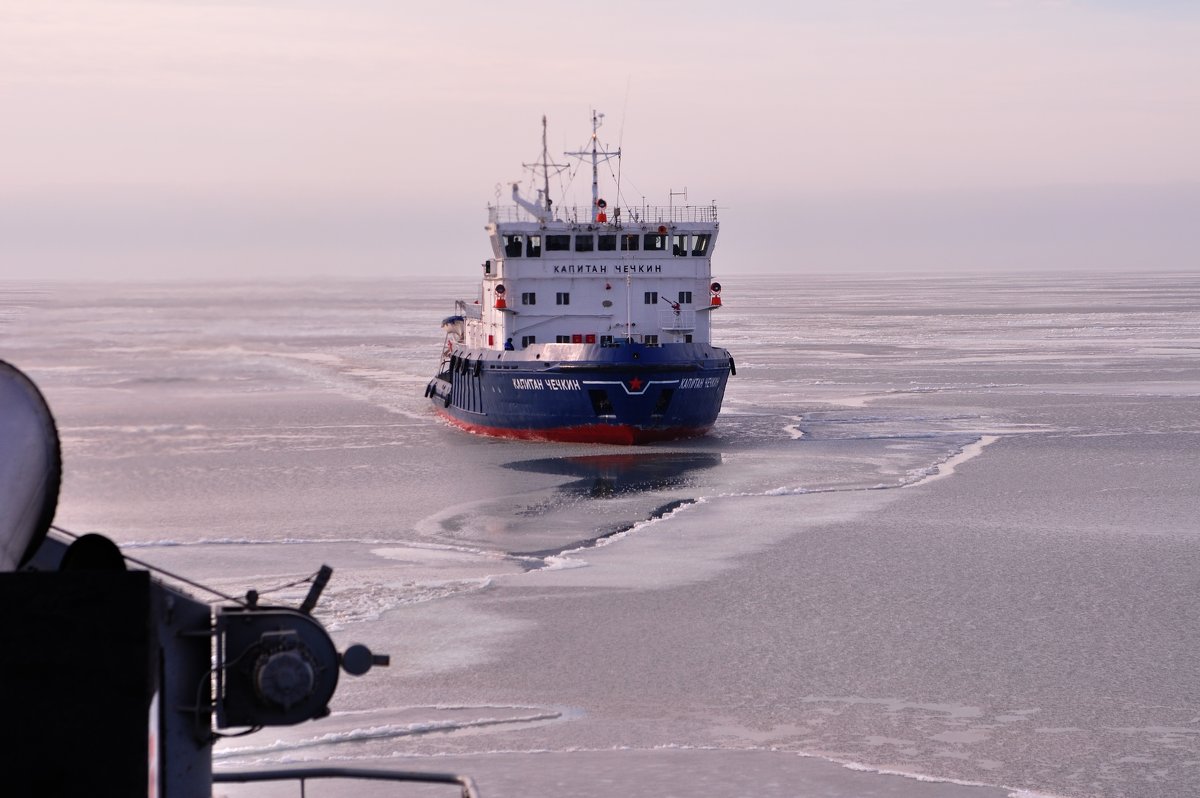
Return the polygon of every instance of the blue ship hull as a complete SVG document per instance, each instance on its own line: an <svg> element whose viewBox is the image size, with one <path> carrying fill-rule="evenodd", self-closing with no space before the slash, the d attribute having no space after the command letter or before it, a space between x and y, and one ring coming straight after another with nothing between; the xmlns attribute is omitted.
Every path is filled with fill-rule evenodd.
<svg viewBox="0 0 1200 798"><path fill-rule="evenodd" d="M623 341L602 345L545 346L516 351L453 349L440 374L427 385L426 394L439 414L457 426L475 432L501 437L558 441L633 444L697 436L706 433L716 421L733 364L727 350L700 343L651 345Z"/></svg>

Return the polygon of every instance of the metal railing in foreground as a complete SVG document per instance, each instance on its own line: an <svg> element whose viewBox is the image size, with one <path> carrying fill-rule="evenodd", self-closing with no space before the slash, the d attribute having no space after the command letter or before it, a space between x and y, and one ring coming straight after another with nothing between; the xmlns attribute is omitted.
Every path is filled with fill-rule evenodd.
<svg viewBox="0 0 1200 798"><path fill-rule="evenodd" d="M478 790L470 777L451 774L407 771L320 767L316 768L293 768L274 770L213 773L213 783L242 783L276 781L299 781L300 797L304 798L306 781L314 779L345 779L421 783L437 783L460 786L462 798L479 798Z"/></svg>

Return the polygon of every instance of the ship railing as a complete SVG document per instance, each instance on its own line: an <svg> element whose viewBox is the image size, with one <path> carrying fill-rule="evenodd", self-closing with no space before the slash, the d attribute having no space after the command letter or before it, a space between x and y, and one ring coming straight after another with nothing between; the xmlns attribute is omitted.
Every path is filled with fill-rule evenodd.
<svg viewBox="0 0 1200 798"><path fill-rule="evenodd" d="M479 792L470 777L451 774L408 771L363 769L357 768L324 768L293 768L273 770L214 773L212 779L214 783L236 783L294 781L298 782L300 796L305 796L306 781L318 779L333 779L445 784L459 786L461 798L479 798Z"/></svg>
<svg viewBox="0 0 1200 798"><path fill-rule="evenodd" d="M633 344L631 343L643 344L647 346L656 346L661 345L657 333L643 334L638 334L634 334L624 335L617 337L610 343L602 344L602 346L619 346L623 344Z"/></svg>
<svg viewBox="0 0 1200 798"><path fill-rule="evenodd" d="M456 314L468 318L476 320L481 320L482 316L482 306L477 303L469 303L464 300L456 300L455 307Z"/></svg>
<svg viewBox="0 0 1200 798"><path fill-rule="evenodd" d="M678 223L714 223L718 221L718 207L714 204L709 206L684 205L678 206L653 206L647 205L625 208L611 208L606 211L606 224L615 227L622 227L632 225ZM490 223L514 222L537 222L537 217L517 205L488 205ZM553 221L574 224L594 224L594 209L590 206L569 206L553 208Z"/></svg>
<svg viewBox="0 0 1200 798"><path fill-rule="evenodd" d="M695 329L696 311L691 309L665 310L659 309L659 328L665 331L690 331Z"/></svg>

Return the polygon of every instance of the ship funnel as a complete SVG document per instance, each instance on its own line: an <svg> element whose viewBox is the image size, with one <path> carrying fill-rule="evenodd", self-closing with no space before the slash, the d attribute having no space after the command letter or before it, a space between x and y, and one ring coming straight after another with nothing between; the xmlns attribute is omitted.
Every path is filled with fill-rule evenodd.
<svg viewBox="0 0 1200 798"><path fill-rule="evenodd" d="M54 517L61 479L61 452L54 419L43 397L34 384L18 368L0 360L0 572L14 571L28 560L40 546Z"/></svg>

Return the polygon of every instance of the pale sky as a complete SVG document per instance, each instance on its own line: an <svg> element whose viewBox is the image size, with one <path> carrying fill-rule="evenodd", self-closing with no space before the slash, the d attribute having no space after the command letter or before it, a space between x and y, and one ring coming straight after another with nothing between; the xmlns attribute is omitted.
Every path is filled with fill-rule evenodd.
<svg viewBox="0 0 1200 798"><path fill-rule="evenodd" d="M549 115L552 157L586 143L592 107L607 114L601 137L622 150L623 201L666 205L669 192L687 190L690 203L719 205L723 232L713 260L716 273L934 272L1199 269L1200 259L1200 2L1177 0L857 0L604 2L324 0L189 1L0 0L0 279L61 277L75 279L380 277L425 274L473 276L489 252L483 232L487 206L540 155L540 117ZM589 175L583 170L560 205L589 199Z"/></svg>

